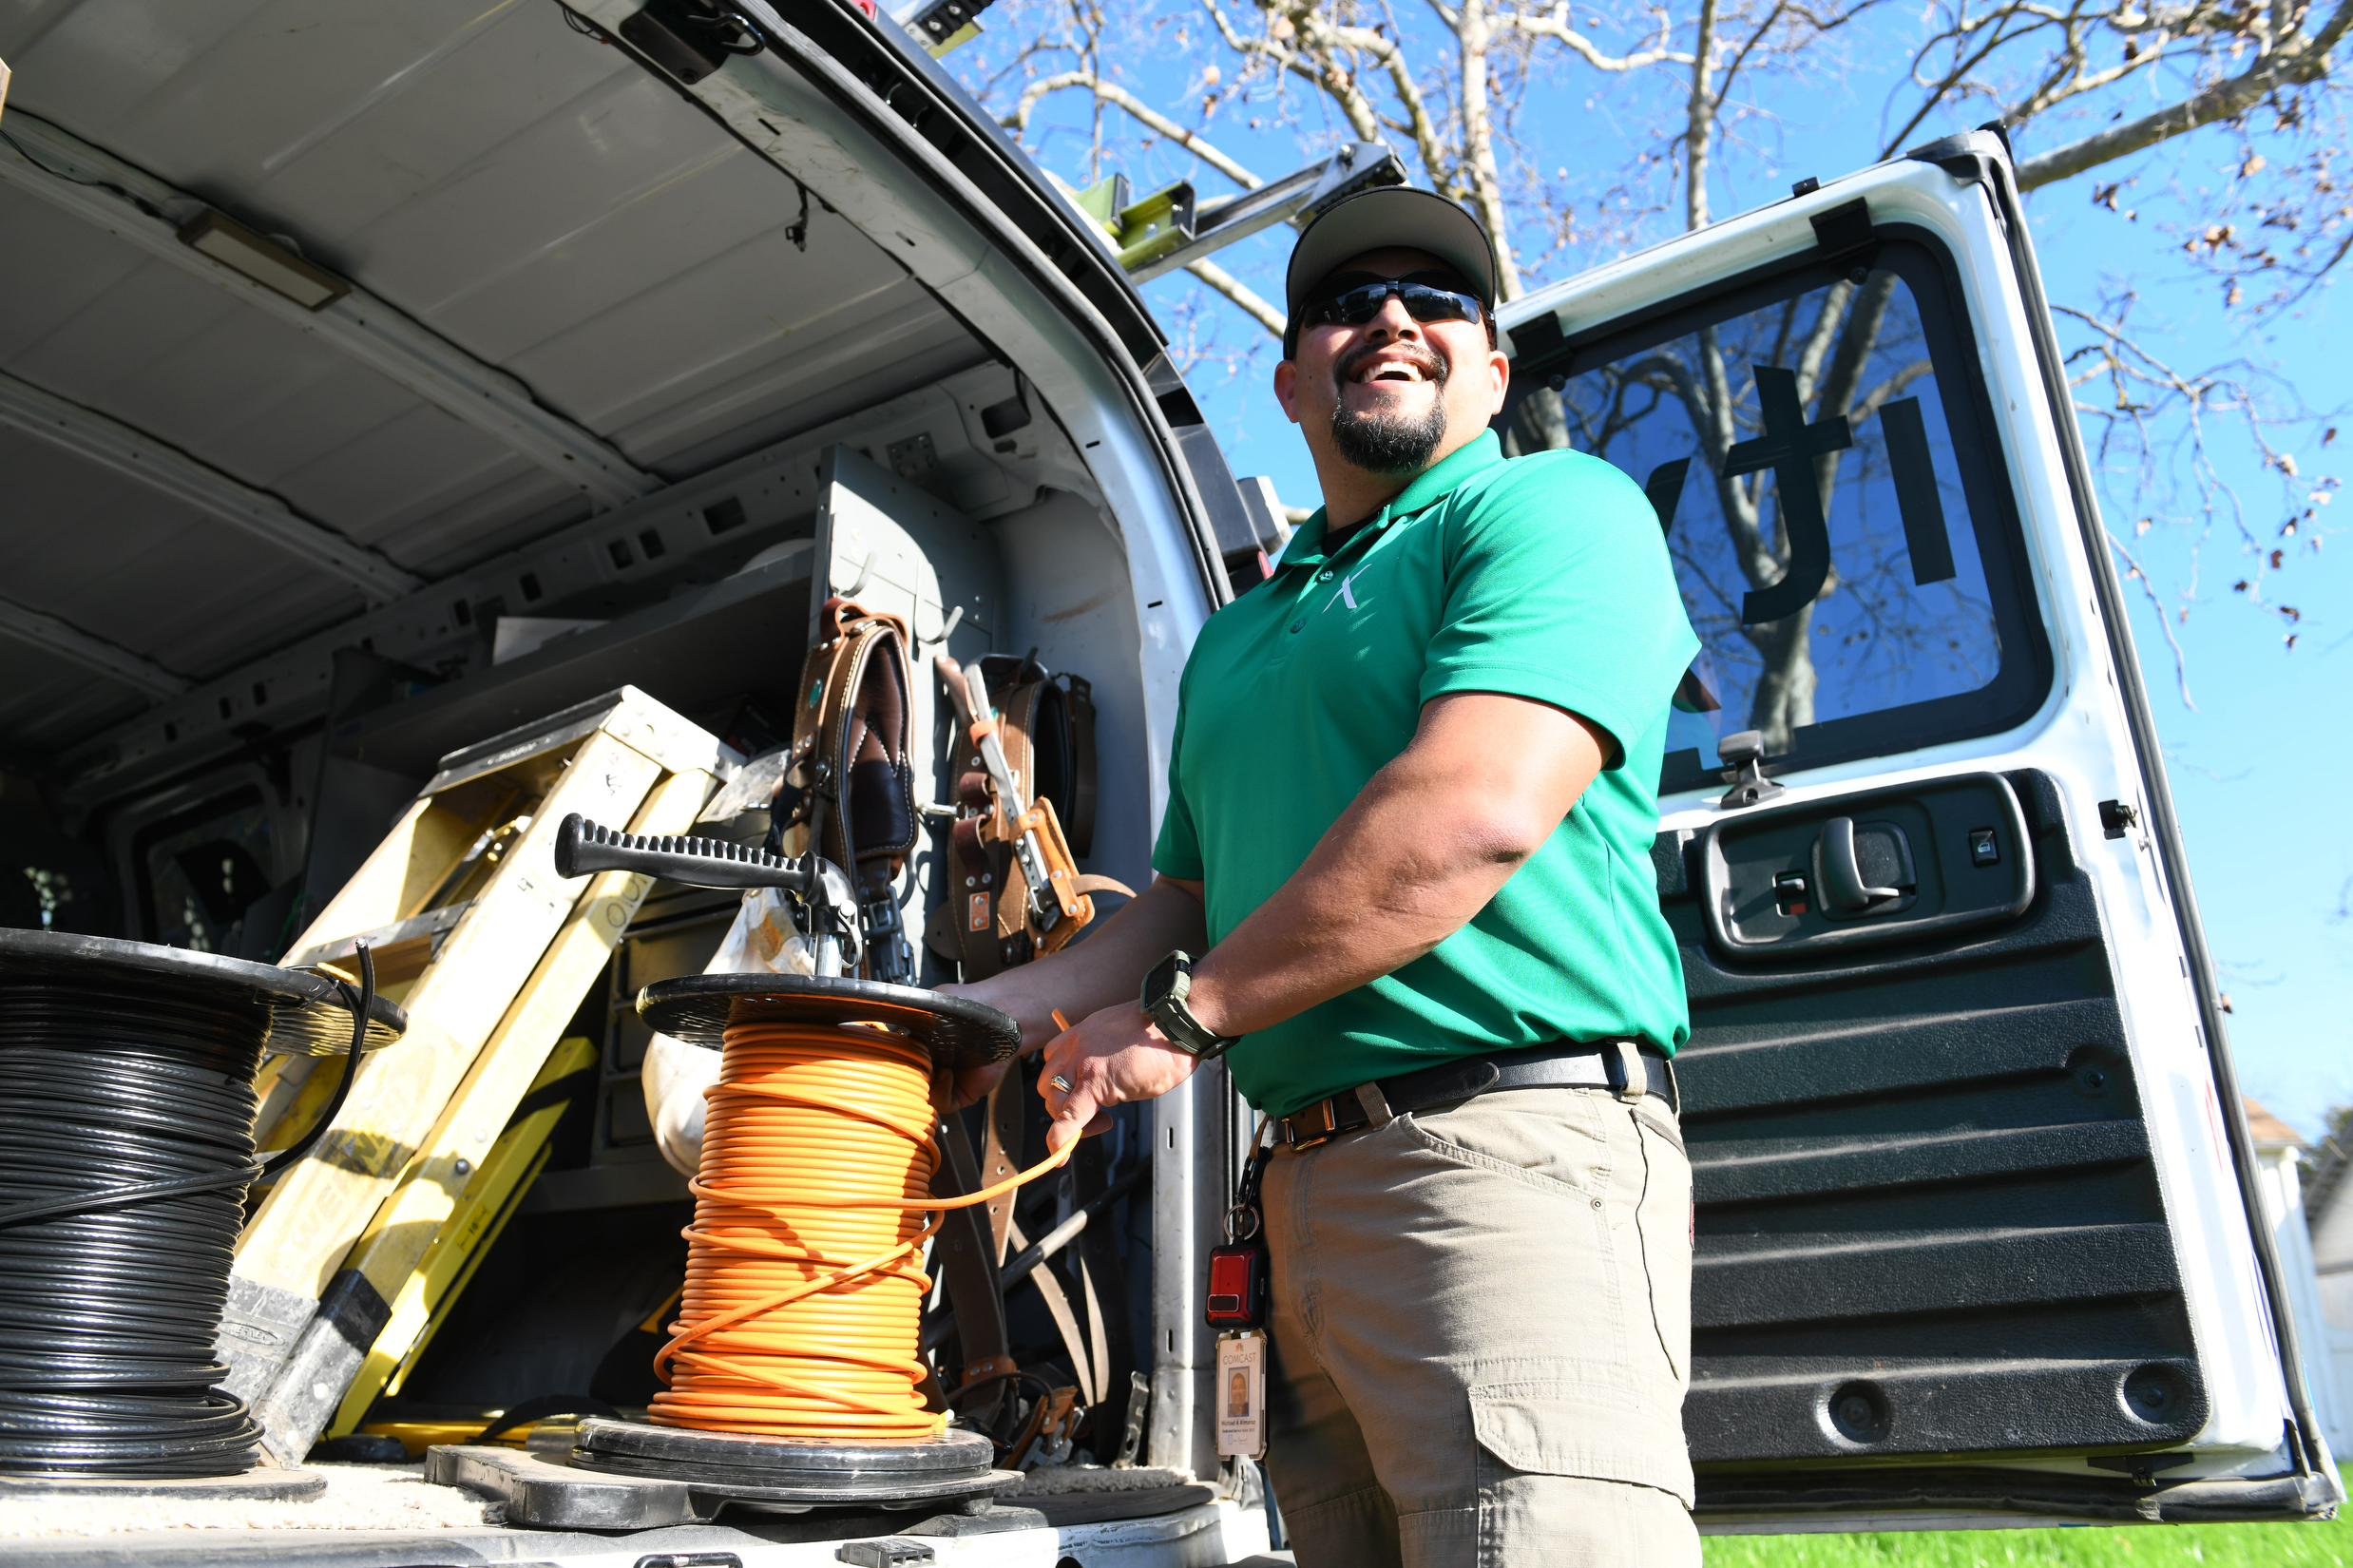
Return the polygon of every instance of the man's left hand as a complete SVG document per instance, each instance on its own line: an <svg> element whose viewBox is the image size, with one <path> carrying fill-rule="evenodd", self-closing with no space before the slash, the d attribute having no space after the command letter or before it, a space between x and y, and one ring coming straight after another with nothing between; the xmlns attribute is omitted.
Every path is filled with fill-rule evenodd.
<svg viewBox="0 0 2353 1568"><path fill-rule="evenodd" d="M1053 1121L1047 1132L1048 1150L1055 1153L1080 1137L1097 1135L1110 1128L1109 1108L1121 1103L1157 1098L1189 1079L1198 1062L1196 1058L1172 1046L1145 1016L1138 1003L1131 1002L1095 1012L1046 1043L1039 1087ZM1070 1086L1066 1092L1056 1085L1058 1078Z"/></svg>

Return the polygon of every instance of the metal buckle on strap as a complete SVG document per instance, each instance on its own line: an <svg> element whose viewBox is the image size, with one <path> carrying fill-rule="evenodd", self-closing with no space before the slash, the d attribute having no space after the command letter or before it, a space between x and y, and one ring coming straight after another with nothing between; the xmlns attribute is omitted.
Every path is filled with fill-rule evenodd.
<svg viewBox="0 0 2353 1568"><path fill-rule="evenodd" d="M1340 1131L1331 1100L1326 1098L1282 1119L1284 1141L1294 1149L1305 1149L1328 1140Z"/></svg>

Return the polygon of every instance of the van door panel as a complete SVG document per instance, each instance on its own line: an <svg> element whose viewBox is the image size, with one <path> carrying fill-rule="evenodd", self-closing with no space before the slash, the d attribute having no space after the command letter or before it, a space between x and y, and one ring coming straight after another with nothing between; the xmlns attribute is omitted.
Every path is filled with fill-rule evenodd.
<svg viewBox="0 0 2353 1568"><path fill-rule="evenodd" d="M1653 866L1684 966L1693 1032L1676 1061L1695 1185L1693 1370L1685 1415L1704 1514L1733 1529L1907 1510L1959 1519L2310 1517L2337 1501L2324 1445L2298 1425L2267 1234L2250 1226L2227 1049L2201 1019L2202 948L2178 860L2104 836L2102 802L2162 794L2162 764L2129 701L2120 602L2093 554L2103 544L2047 332L1999 143L1978 136L1961 155L1887 163L1540 292L1504 313L1518 355L1500 429L1518 452L1570 447L1606 458L1645 487L1704 649L1674 701ZM1717 741L1760 731L1765 790L1732 795Z"/></svg>
<svg viewBox="0 0 2353 1568"><path fill-rule="evenodd" d="M1723 1463L1892 1455L1997 1455L2185 1443L2205 1424L2208 1405L2098 919L2049 776L2029 771L2009 778L1983 774L1729 817L1674 848L1698 871L1661 896L1681 943L1694 1032L1677 1061L1697 1201L1693 1380L1685 1416L1695 1462ZM1706 898L1739 899L1723 886L1721 840L1748 834L1801 857L1808 831L1839 814L1892 816L1907 806L1942 831L1916 834L1925 913L1914 936L1862 952L1798 943L1770 966L1725 942ZM1956 931L1943 919L1925 866L1947 839L1966 852L1968 828L1997 801L2017 813L2009 866L1981 869L2032 889L2032 903L1996 928Z"/></svg>

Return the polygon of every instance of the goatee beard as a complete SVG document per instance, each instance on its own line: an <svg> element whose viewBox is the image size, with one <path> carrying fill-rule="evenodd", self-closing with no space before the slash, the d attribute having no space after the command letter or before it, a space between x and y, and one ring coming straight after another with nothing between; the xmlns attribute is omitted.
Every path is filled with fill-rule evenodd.
<svg viewBox="0 0 2353 1568"><path fill-rule="evenodd" d="M1443 397L1450 368L1444 357L1425 348L1407 354L1438 394L1422 414L1355 412L1346 405L1344 392L1360 364L1388 345L1366 344L1344 358L1335 368L1335 379L1342 395L1335 398L1330 427L1337 451L1344 461L1370 472L1386 474L1419 470L1426 466L1445 433L1446 417Z"/></svg>

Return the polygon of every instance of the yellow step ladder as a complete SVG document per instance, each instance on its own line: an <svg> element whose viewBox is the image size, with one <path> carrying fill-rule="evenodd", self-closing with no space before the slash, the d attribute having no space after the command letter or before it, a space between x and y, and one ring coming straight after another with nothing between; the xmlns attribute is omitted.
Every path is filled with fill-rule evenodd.
<svg viewBox="0 0 2353 1568"><path fill-rule="evenodd" d="M453 755L284 961L351 971L359 940L376 954L379 983L408 1009L411 1028L401 1043L368 1059L330 1133L270 1190L240 1238L220 1340L228 1390L249 1401L274 1461L295 1465L342 1407L442 1233L464 1214L469 1194L488 1186L488 1156L651 886L646 877L619 871L573 882L556 875L550 851L557 826L571 812L650 834L685 833L722 775L742 761L730 748L631 687ZM309 1094L266 1097L297 1111Z"/></svg>

